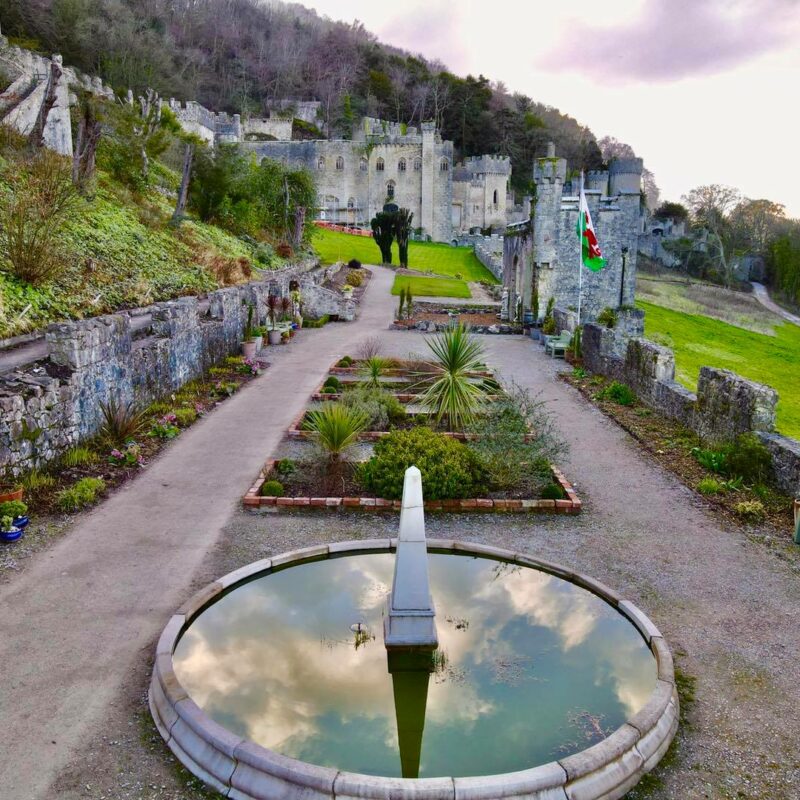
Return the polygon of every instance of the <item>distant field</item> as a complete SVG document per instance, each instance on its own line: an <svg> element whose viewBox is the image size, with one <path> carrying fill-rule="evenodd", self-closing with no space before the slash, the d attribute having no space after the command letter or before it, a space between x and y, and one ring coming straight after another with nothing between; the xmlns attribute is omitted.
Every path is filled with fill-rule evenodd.
<svg viewBox="0 0 800 800"><path fill-rule="evenodd" d="M789 323L775 324L774 335L766 335L747 330L706 316L684 313L647 302L640 301L636 304L645 310L645 335L673 349L676 357L676 379L690 389L695 390L700 368L706 366L729 369L749 379L772 386L779 394L777 427L780 433L800 439L800 327Z"/></svg>
<svg viewBox="0 0 800 800"><path fill-rule="evenodd" d="M468 298L472 296L468 286L464 281L448 278L437 278L419 277L407 275L397 275L392 288L392 295L399 295L401 290L410 286L413 297L436 296L463 298Z"/></svg>
<svg viewBox="0 0 800 800"><path fill-rule="evenodd" d="M676 275L653 275L640 272L637 277L636 297L640 300L689 314L700 314L750 330L762 333L772 334L775 326L781 324L782 320L760 304L753 294L736 291L719 286L694 280L688 283Z"/></svg>
<svg viewBox="0 0 800 800"><path fill-rule="evenodd" d="M486 281L493 284L498 283L497 279L481 264L470 247L453 247L447 244L416 242L411 242L409 246L409 269L452 277L459 273L465 281ZM380 259L380 252L373 239L329 230L317 227L312 243L324 263L328 264L355 258L366 264L377 264ZM399 263L398 253L396 243L393 247L393 260L395 264Z"/></svg>

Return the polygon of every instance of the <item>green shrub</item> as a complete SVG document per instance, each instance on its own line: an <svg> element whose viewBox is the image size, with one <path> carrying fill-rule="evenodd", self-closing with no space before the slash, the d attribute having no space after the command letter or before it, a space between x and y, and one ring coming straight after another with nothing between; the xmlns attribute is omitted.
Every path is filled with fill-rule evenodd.
<svg viewBox="0 0 800 800"><path fill-rule="evenodd" d="M368 429L384 431L389 429L391 425L398 425L406 420L406 409L393 394L384 390L367 387L358 387L343 394L340 402L346 407L356 409L368 417Z"/></svg>
<svg viewBox="0 0 800 800"><path fill-rule="evenodd" d="M0 504L0 518L7 517L11 517L13 519L24 516L28 510L28 505L21 501L7 501Z"/></svg>
<svg viewBox="0 0 800 800"><path fill-rule="evenodd" d="M341 389L342 385L340 380L335 376L332 375L327 377L323 386L326 387L332 387L337 394Z"/></svg>
<svg viewBox="0 0 800 800"><path fill-rule="evenodd" d="M321 389L320 393L328 395L339 394L336 388L330 385L324 385Z"/></svg>
<svg viewBox="0 0 800 800"><path fill-rule="evenodd" d="M197 418L197 411L193 408L177 408L174 412L177 424L181 427L184 428L189 426L195 422Z"/></svg>
<svg viewBox="0 0 800 800"><path fill-rule="evenodd" d="M56 501L60 509L67 512L76 512L95 502L98 495L105 491L106 485L104 479L87 477L78 481L70 487L60 491L56 496Z"/></svg>
<svg viewBox="0 0 800 800"><path fill-rule="evenodd" d="M285 492L282 484L278 481L274 480L270 480L263 483L260 490L260 495L264 497L283 497Z"/></svg>
<svg viewBox="0 0 800 800"><path fill-rule="evenodd" d="M747 483L768 483L772 477L772 455L762 441L754 433L741 434L727 450L725 470L728 475L741 478Z"/></svg>
<svg viewBox="0 0 800 800"><path fill-rule="evenodd" d="M572 374L573 378L580 380L586 378L587 374L586 370L581 367L574 367Z"/></svg>
<svg viewBox="0 0 800 800"><path fill-rule="evenodd" d="M326 314L321 317L317 319L304 318L303 323L303 328L316 329L324 327L330 320L330 316Z"/></svg>
<svg viewBox="0 0 800 800"><path fill-rule="evenodd" d="M346 285L349 285L355 288L360 287L363 283L363 278L361 274L357 272L351 272L346 279Z"/></svg>
<svg viewBox="0 0 800 800"><path fill-rule="evenodd" d="M752 501L745 501L738 503L734 506L735 513L745 521L754 523L762 521L766 516L765 506L758 500Z"/></svg>
<svg viewBox="0 0 800 800"><path fill-rule="evenodd" d="M282 476L287 476L293 474L296 470L296 465L294 460L287 458L278 460L275 464L274 469L276 473Z"/></svg>
<svg viewBox="0 0 800 800"><path fill-rule="evenodd" d="M636 400L636 394L626 385L617 381L613 381L598 394L599 399L610 400L622 406L630 406L634 404Z"/></svg>
<svg viewBox="0 0 800 800"><path fill-rule="evenodd" d="M353 359L349 356L346 355L338 361L336 366L342 368L347 368L351 367L353 363Z"/></svg>
<svg viewBox="0 0 800 800"><path fill-rule="evenodd" d="M696 459L699 464L708 470L717 474L724 474L727 470L727 451L720 449L711 449L695 447L691 451L692 456Z"/></svg>
<svg viewBox="0 0 800 800"><path fill-rule="evenodd" d="M541 490L540 495L542 499L555 500L565 499L566 495L562 487L556 483L552 482L545 485Z"/></svg>
<svg viewBox="0 0 800 800"><path fill-rule="evenodd" d="M75 468L94 463L99 459L98 455L87 447L82 447L78 446L70 449L64 453L61 459L62 464L66 467Z"/></svg>
<svg viewBox="0 0 800 800"><path fill-rule="evenodd" d="M551 316L549 316L544 319L542 326L542 333L545 335L554 335L556 331L556 324L554 318Z"/></svg>
<svg viewBox="0 0 800 800"><path fill-rule="evenodd" d="M349 261L347 265L349 269L360 269L362 265L360 261L359 260L354 258Z"/></svg>
<svg viewBox="0 0 800 800"><path fill-rule="evenodd" d="M542 486L552 481L551 463L558 460L566 453L567 447L557 432L553 416L546 408L546 403L513 383L504 396L488 405L484 413L477 416L467 431L474 436L466 445L474 452L486 474L491 488L504 491L522 489L528 494L536 494Z"/></svg>
<svg viewBox="0 0 800 800"><path fill-rule="evenodd" d="M422 474L424 497L429 500L456 499L476 496L485 493L484 473L474 453L461 442L423 427L417 427L410 430L394 431L376 443L372 458L361 466L359 473L360 480L368 491L380 497L391 499L401 499L405 472L408 467L417 466Z"/></svg>
<svg viewBox="0 0 800 800"><path fill-rule="evenodd" d="M614 328L618 321L618 315L616 311L610 307L605 307L600 313L597 318L597 323L608 328Z"/></svg>
<svg viewBox="0 0 800 800"><path fill-rule="evenodd" d="M725 485L715 478L707 477L699 481L696 488L698 492L704 495L718 495L725 492Z"/></svg>

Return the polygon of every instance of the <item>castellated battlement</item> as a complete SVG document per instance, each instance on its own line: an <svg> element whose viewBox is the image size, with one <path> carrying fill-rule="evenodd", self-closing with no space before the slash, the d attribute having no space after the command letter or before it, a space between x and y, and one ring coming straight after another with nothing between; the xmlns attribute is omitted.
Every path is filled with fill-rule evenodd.
<svg viewBox="0 0 800 800"><path fill-rule="evenodd" d="M534 165L534 180L537 184L558 182L563 184L566 179L567 171L567 163L565 159L553 156L537 159Z"/></svg>
<svg viewBox="0 0 800 800"><path fill-rule="evenodd" d="M486 174L511 175L511 161L509 157L498 155L481 155L483 156L465 158L462 165L465 170L475 175Z"/></svg>

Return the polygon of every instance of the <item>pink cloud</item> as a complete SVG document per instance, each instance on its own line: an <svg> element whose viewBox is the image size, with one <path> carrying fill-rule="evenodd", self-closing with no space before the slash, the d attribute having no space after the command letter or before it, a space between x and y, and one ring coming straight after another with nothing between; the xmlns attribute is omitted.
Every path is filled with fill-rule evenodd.
<svg viewBox="0 0 800 800"><path fill-rule="evenodd" d="M599 79L611 79L624 82L649 81L672 81L693 75L718 73L752 60L789 41L800 30L800 3L795 0L658 0L645 0L640 15L629 23L610 28L590 22L577 21L568 27L561 42L538 60L538 66L550 71L577 71Z"/></svg>

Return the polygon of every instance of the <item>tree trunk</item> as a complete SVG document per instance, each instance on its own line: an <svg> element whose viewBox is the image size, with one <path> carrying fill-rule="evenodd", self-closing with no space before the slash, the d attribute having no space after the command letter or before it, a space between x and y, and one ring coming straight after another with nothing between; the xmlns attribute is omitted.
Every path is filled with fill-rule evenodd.
<svg viewBox="0 0 800 800"><path fill-rule="evenodd" d="M48 77L48 82L44 98L38 114L36 122L30 136L30 141L33 146L37 148L42 148L45 144L44 134L47 121L49 114L56 102L56 89L58 81L62 74L61 68L55 61L51 61L50 73Z"/></svg>
<svg viewBox="0 0 800 800"><path fill-rule="evenodd" d="M175 209L172 219L172 224L177 227L181 222L185 213L187 203L194 151L194 147L191 143L187 143L184 154L182 177Z"/></svg>

